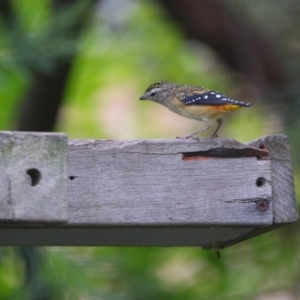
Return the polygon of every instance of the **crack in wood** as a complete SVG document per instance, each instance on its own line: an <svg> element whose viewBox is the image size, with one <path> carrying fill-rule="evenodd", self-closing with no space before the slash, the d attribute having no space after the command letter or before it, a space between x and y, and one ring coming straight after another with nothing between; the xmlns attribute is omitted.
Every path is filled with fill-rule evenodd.
<svg viewBox="0 0 300 300"><path fill-rule="evenodd" d="M12 220L15 221L15 214L13 205L14 203L13 204L12 192L11 181L9 177L8 179L8 195L7 204L8 204L11 215Z"/></svg>
<svg viewBox="0 0 300 300"><path fill-rule="evenodd" d="M214 148L216 149L205 150L207 151L188 152L182 153L182 159L185 160L197 160L215 158L235 158L252 157L256 157L259 159L268 160L269 158L269 152L266 150L259 149L253 148L239 149L219 148Z"/></svg>
<svg viewBox="0 0 300 300"><path fill-rule="evenodd" d="M255 198L257 199L244 199L240 200L242 199L225 200L224 202L229 203L255 203L261 200L268 202L266 203L271 203L271 200L269 199L259 198Z"/></svg>

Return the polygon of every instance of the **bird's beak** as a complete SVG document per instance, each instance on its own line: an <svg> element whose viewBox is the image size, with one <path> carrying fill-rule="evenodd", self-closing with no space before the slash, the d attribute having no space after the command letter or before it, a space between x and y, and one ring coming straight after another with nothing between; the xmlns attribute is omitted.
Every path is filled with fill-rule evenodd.
<svg viewBox="0 0 300 300"><path fill-rule="evenodd" d="M141 100L147 100L147 97L144 95L143 95L138 99Z"/></svg>

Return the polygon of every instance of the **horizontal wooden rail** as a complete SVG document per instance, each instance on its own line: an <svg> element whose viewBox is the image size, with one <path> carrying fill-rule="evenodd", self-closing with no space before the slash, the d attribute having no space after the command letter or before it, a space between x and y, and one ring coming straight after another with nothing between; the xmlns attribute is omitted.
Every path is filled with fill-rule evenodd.
<svg viewBox="0 0 300 300"><path fill-rule="evenodd" d="M230 139L172 140L132 140L126 141L104 140L68 140L64 133L0 132L0 245L94 245L127 246L200 246L204 248L222 248L298 220L290 155L287 136L282 135L265 136L246 145Z"/></svg>

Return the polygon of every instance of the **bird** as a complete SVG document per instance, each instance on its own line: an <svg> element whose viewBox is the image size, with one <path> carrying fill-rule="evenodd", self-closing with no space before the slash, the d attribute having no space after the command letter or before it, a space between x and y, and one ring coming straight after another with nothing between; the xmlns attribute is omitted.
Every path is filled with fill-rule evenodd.
<svg viewBox="0 0 300 300"><path fill-rule="evenodd" d="M204 127L200 130L183 137L177 137L179 138L188 139L192 138L198 140L200 139L196 135L210 128L215 120L218 125L211 137L212 138L218 137L217 133L222 125L222 117L226 114L242 107L251 107L252 104L232 99L220 93L199 86L183 85L178 84L166 81L161 81L152 84L148 87L143 95L138 100L149 100L163 105L173 112L187 118L204 122Z"/></svg>

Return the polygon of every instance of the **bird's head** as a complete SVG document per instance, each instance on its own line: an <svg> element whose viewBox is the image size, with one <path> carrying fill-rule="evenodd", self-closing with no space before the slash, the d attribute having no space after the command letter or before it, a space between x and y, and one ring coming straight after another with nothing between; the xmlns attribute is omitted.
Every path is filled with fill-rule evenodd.
<svg viewBox="0 0 300 300"><path fill-rule="evenodd" d="M165 81L161 81L150 85L145 92L139 99L140 100L150 100L162 104L167 98L170 88L175 84Z"/></svg>

